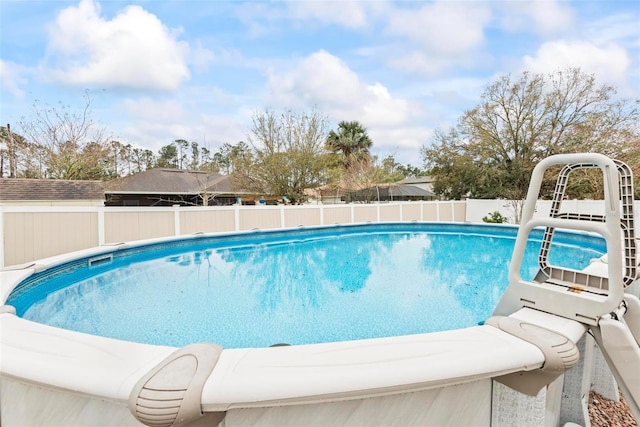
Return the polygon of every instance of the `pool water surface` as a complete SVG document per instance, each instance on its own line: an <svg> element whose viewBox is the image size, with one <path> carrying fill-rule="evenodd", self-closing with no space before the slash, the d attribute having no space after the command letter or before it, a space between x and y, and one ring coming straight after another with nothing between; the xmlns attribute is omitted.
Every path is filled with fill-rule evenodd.
<svg viewBox="0 0 640 427"><path fill-rule="evenodd" d="M513 227L428 224L376 224L248 233L224 236L206 236L121 250L104 260L79 260L33 276L14 289L7 303L16 307L19 316L41 323L91 334L139 342L180 347L195 342L213 342L227 348L262 347L280 343L305 344L443 331L477 325L489 317L507 286L508 269L517 229ZM601 256L605 250L602 239L557 233L550 255L551 264L578 269L586 267L591 259ZM522 272L523 278L532 278L536 273L540 234L529 241Z"/></svg>

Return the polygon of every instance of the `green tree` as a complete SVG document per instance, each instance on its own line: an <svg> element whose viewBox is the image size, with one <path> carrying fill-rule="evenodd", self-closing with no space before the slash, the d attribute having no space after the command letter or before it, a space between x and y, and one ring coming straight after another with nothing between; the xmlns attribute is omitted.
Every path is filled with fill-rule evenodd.
<svg viewBox="0 0 640 427"><path fill-rule="evenodd" d="M428 175L427 171L423 170L418 167L414 166L410 164L404 165L400 164L398 167L398 172L402 174L405 178L412 177L417 177L424 176Z"/></svg>
<svg viewBox="0 0 640 427"><path fill-rule="evenodd" d="M202 147L200 153L201 160L200 169L201 170L209 172L217 172L220 170L217 164L213 160L210 150L206 147Z"/></svg>
<svg viewBox="0 0 640 427"><path fill-rule="evenodd" d="M287 197L293 204L307 200L304 190L308 188L315 188L328 182L325 169L326 157L324 146L327 134L327 119L316 111L309 113L299 113L288 111L278 114L268 110L254 114L248 140L252 147L252 153L240 153L235 159L233 177L239 187L261 193Z"/></svg>
<svg viewBox="0 0 640 427"><path fill-rule="evenodd" d="M244 142L240 140L237 144L233 145L229 143L226 143L214 154L213 159L223 174L232 174L236 165L244 162L249 156L250 158L251 148Z"/></svg>
<svg viewBox="0 0 640 427"><path fill-rule="evenodd" d="M236 152L236 148L232 145L226 142L214 156L218 162L222 170L223 170L228 174L233 171L233 165L234 153Z"/></svg>
<svg viewBox="0 0 640 427"><path fill-rule="evenodd" d="M381 168L383 173L382 180L378 182L391 183L396 182L409 177L415 177L419 176L423 173L420 169L409 164L408 165L404 165L396 161L394 157L390 155L384 158L377 167Z"/></svg>
<svg viewBox="0 0 640 427"><path fill-rule="evenodd" d="M345 169L348 169L351 164L355 162L362 162L370 159L370 149L372 145L372 141L367 133L366 128L356 121L341 121L338 125L337 131L331 130L326 138L326 148L330 151L341 156L341 161Z"/></svg>
<svg viewBox="0 0 640 427"><path fill-rule="evenodd" d="M160 148L157 159L156 163L156 167L169 168L178 168L178 151L177 147L173 144L169 144Z"/></svg>
<svg viewBox="0 0 640 427"><path fill-rule="evenodd" d="M185 166L187 166L187 150L189 147L189 142L183 139L178 139L173 141L173 143L176 148L176 162L177 160L176 167L179 169L184 169Z"/></svg>
<svg viewBox="0 0 640 427"><path fill-rule="evenodd" d="M126 172L127 175L130 175L132 172L132 152L133 148L131 144L122 144L119 154L122 160L123 164L123 168L122 173Z"/></svg>
<svg viewBox="0 0 640 427"><path fill-rule="evenodd" d="M608 85L597 85L594 76L582 73L579 69L572 68L546 75L524 72L514 80L509 74L499 78L485 89L478 106L464 113L455 127L447 131L437 131L430 146L421 147L423 158L435 179L434 191L439 195L458 199L466 196L480 198L506 198L512 200L522 200L526 195L532 170L539 161L552 154L585 151L598 151L624 160L627 142L638 136L637 122L640 117L637 103L627 100L614 100L616 90ZM552 191L553 185L547 186Z"/></svg>
<svg viewBox="0 0 640 427"><path fill-rule="evenodd" d="M11 178L21 177L21 167L28 157L27 149L28 145L25 139L22 135L15 133L11 128L10 123L5 127L0 125L0 178L7 176Z"/></svg>
<svg viewBox="0 0 640 427"><path fill-rule="evenodd" d="M121 142L117 140L113 140L108 144L110 147L111 166L114 176L119 177L122 171L121 158L120 153L121 155L122 146Z"/></svg>
<svg viewBox="0 0 640 427"><path fill-rule="evenodd" d="M192 142L190 143L191 151L191 159L189 162L188 169L193 170L197 170L199 169L201 165L201 161L200 157L201 155L201 151L199 146L197 142Z"/></svg>

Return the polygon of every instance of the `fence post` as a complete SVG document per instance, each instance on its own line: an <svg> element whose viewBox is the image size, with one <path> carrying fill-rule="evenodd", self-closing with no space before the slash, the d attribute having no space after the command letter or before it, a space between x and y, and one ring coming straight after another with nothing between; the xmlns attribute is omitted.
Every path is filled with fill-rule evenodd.
<svg viewBox="0 0 640 427"><path fill-rule="evenodd" d="M280 225L281 229L284 228L285 228L285 215L284 204L282 204L278 207L280 207Z"/></svg>
<svg viewBox="0 0 640 427"><path fill-rule="evenodd" d="M98 239L98 246L101 246L105 244L106 236L105 238L106 233L105 226L105 206L97 206L97 225L98 231L97 229Z"/></svg>
<svg viewBox="0 0 640 427"><path fill-rule="evenodd" d="M175 236L179 236L181 232L180 227L180 213L179 209L180 205L173 205L174 221L174 234Z"/></svg>

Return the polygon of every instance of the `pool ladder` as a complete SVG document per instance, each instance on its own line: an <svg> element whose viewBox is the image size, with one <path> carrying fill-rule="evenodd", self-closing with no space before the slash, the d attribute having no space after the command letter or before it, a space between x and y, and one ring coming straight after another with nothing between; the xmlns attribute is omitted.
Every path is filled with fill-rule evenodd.
<svg viewBox="0 0 640 427"><path fill-rule="evenodd" d="M506 316L525 307L580 322L590 329L636 419L640 419L640 300L624 290L637 279L637 260L633 208L633 174L626 164L595 153L554 155L541 161L534 169L522 213L522 217L509 270L509 286L493 315ZM555 228L600 234L606 242L607 258L607 274L598 274L553 265L548 261ZM605 208L603 214L562 213L561 206L566 197L567 184L571 173L578 169L596 169L602 172ZM524 253L531 231L542 226L545 230L538 259L539 269L532 281L524 280L520 273ZM563 166L558 175L549 216L534 217L545 172Z"/></svg>

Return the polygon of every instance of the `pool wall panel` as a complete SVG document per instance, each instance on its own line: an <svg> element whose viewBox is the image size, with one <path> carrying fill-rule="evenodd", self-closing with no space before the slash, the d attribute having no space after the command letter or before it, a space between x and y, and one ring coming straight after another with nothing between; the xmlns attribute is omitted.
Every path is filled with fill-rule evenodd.
<svg viewBox="0 0 640 427"><path fill-rule="evenodd" d="M35 385L29 385L3 378L0 382L0 403L2 410L2 425L6 427L13 426L109 426L138 427L143 426L131 414L126 404L60 390L55 390Z"/></svg>
<svg viewBox="0 0 640 427"><path fill-rule="evenodd" d="M378 425L468 425L491 426L491 379L471 383L411 393L339 402L249 409L231 409L226 415L225 426L277 426ZM76 394L2 379L0 383L3 427L31 425L50 426L94 425L142 426L131 414L126 404Z"/></svg>
<svg viewBox="0 0 640 427"><path fill-rule="evenodd" d="M225 421L226 427L239 426L251 426L255 427L268 426L292 427L297 426L342 426L346 425L363 426L491 426L491 379L417 392L337 402L234 410L228 412Z"/></svg>

